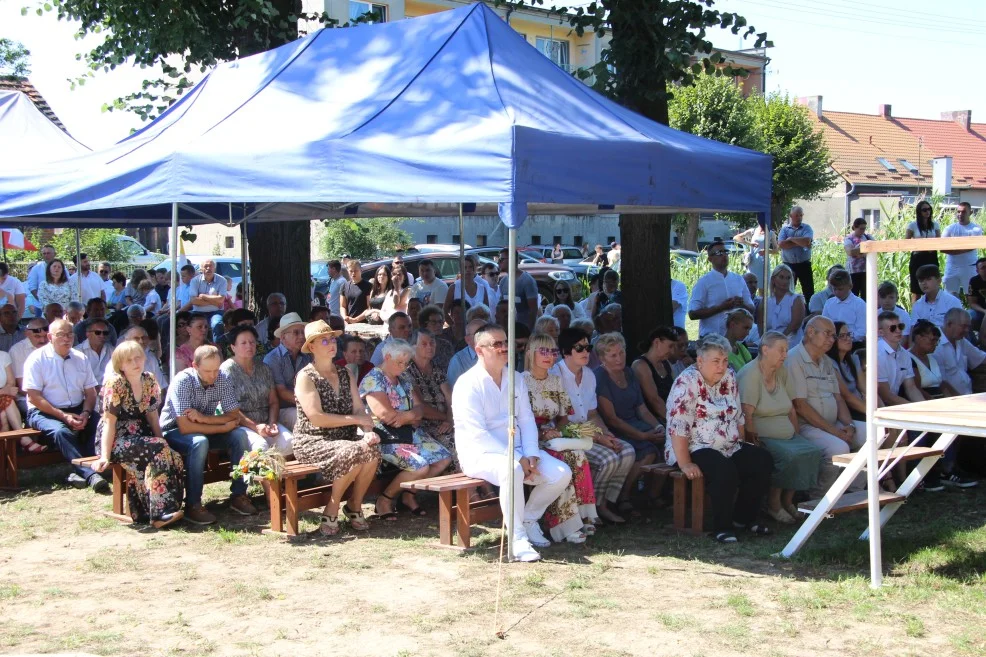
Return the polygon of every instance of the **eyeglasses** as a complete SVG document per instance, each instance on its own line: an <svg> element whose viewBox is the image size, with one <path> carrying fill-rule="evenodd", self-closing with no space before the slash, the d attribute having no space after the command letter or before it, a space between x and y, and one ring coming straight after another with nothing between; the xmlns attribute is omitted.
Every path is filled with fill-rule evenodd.
<svg viewBox="0 0 986 657"><path fill-rule="evenodd" d="M320 342L322 346L327 346L334 342L334 338L322 338Z"/></svg>
<svg viewBox="0 0 986 657"><path fill-rule="evenodd" d="M710 252L707 254L711 257L722 256L728 255L726 251L716 251L714 252Z"/></svg>
<svg viewBox="0 0 986 657"><path fill-rule="evenodd" d="M107 330L100 330L94 329L88 332L98 336L107 336L111 333Z"/></svg>
<svg viewBox="0 0 986 657"><path fill-rule="evenodd" d="M47 324L46 326L35 328L28 328L27 331L34 333L45 333L49 330Z"/></svg>
<svg viewBox="0 0 986 657"><path fill-rule="evenodd" d="M98 274L103 275L109 275L111 271L107 270L102 270L102 269L98 271Z"/></svg>
<svg viewBox="0 0 986 657"><path fill-rule="evenodd" d="M582 353L588 352L592 349L591 345L585 344L578 344L573 347L573 352Z"/></svg>
<svg viewBox="0 0 986 657"><path fill-rule="evenodd" d="M896 333L902 331L906 328L906 324L900 323L898 324L891 324L887 326L887 330L892 333Z"/></svg>
<svg viewBox="0 0 986 657"><path fill-rule="evenodd" d="M508 342L505 340L496 341L482 345L479 347L487 348L491 348L495 350L505 350L508 346Z"/></svg>
<svg viewBox="0 0 986 657"><path fill-rule="evenodd" d="M539 356L546 357L550 357L557 358L561 352L557 348L539 347L536 351Z"/></svg>
<svg viewBox="0 0 986 657"><path fill-rule="evenodd" d="M74 337L73 333L71 331L67 332L61 332L55 333L53 337L56 339L73 339Z"/></svg>
<svg viewBox="0 0 986 657"><path fill-rule="evenodd" d="M854 334L850 333L841 333L836 337L841 340L845 339L852 340Z"/></svg>

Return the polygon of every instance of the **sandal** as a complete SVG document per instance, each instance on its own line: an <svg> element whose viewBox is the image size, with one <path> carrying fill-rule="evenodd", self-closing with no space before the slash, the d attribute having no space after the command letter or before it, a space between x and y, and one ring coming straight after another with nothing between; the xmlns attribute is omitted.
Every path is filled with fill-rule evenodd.
<svg viewBox="0 0 986 657"><path fill-rule="evenodd" d="M734 522L734 526L738 528L744 528L752 534L759 536L768 536L773 534L773 531L765 525L754 523L747 526Z"/></svg>
<svg viewBox="0 0 986 657"><path fill-rule="evenodd" d="M402 494L398 505L404 507L412 515L420 517L426 517L428 514L417 502L415 494L409 491L402 492ZM413 508L408 504L404 502L405 496L410 495L415 504Z"/></svg>
<svg viewBox="0 0 986 657"><path fill-rule="evenodd" d="M588 537L592 536L596 534L596 529L595 524L587 523L583 525L581 532Z"/></svg>
<svg viewBox="0 0 986 657"><path fill-rule="evenodd" d="M159 520L155 520L151 523L154 528L159 529L166 527L180 520L184 517L184 510L177 510L179 511L163 515Z"/></svg>
<svg viewBox="0 0 986 657"><path fill-rule="evenodd" d="M27 453L34 454L47 451L47 446L33 440L27 436L20 437L20 445Z"/></svg>
<svg viewBox="0 0 986 657"><path fill-rule="evenodd" d="M737 537L731 532L717 532L713 537L714 540L719 543L726 544L737 543L738 541Z"/></svg>
<svg viewBox="0 0 986 657"><path fill-rule="evenodd" d="M340 530L338 519L338 516L334 517L324 516L324 515L320 517L321 523L319 527L319 532L324 536L334 536L338 534Z"/></svg>
<svg viewBox="0 0 986 657"><path fill-rule="evenodd" d="M375 514L378 519L385 521L391 522L395 521L398 515L397 511L393 510L385 513L380 513L377 508L380 497L389 500L393 506L394 501L393 498L381 492L378 496L377 503L375 506Z"/></svg>
<svg viewBox="0 0 986 657"><path fill-rule="evenodd" d="M357 531L365 531L369 530L369 524L362 511L352 512L349 508L348 502L343 512L353 529Z"/></svg>

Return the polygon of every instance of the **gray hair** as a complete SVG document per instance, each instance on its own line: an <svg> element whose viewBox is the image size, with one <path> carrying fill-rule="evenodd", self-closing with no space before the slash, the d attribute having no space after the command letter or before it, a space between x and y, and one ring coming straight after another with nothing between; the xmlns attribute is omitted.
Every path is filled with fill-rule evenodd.
<svg viewBox="0 0 986 657"><path fill-rule="evenodd" d="M474 319L483 319L488 322L491 318L491 312L489 307L484 304L480 303L473 306L467 310L465 317L466 324Z"/></svg>
<svg viewBox="0 0 986 657"><path fill-rule="evenodd" d="M804 211L802 207L797 205L794 205L791 209L789 213L789 215L798 212L802 214L803 216L804 212Z"/></svg>
<svg viewBox="0 0 986 657"><path fill-rule="evenodd" d="M567 313L571 319L573 316L572 310L566 305L562 304L558 304L553 307L551 311L551 316L558 319L558 315L559 311Z"/></svg>
<svg viewBox="0 0 986 657"><path fill-rule="evenodd" d="M66 308L66 312L70 311L81 312L85 312L85 306L81 303L77 301L71 301Z"/></svg>
<svg viewBox="0 0 986 657"><path fill-rule="evenodd" d="M811 317L805 325L805 334L802 342L806 342L808 338L808 330L818 331L822 330L817 326L823 323L833 328L834 331L834 323L828 318L821 315L815 315L817 316Z"/></svg>
<svg viewBox="0 0 986 657"><path fill-rule="evenodd" d="M410 344L415 346L418 344L420 337L425 336L431 338L434 342L435 337L433 332L426 328L420 328L413 332L411 337Z"/></svg>
<svg viewBox="0 0 986 657"><path fill-rule="evenodd" d="M710 333L699 339L696 348L696 354L700 357L713 350L717 350L728 356L732 349L732 347L726 338L716 333Z"/></svg>
<svg viewBox="0 0 986 657"><path fill-rule="evenodd" d="M126 313L128 317L135 318L144 319L146 314L142 306L138 304L133 304L128 307Z"/></svg>
<svg viewBox="0 0 986 657"><path fill-rule="evenodd" d="M600 310L599 314L612 314L614 315L619 314L622 318L622 305L618 303L609 303Z"/></svg>
<svg viewBox="0 0 986 657"><path fill-rule="evenodd" d="M764 347L773 347L774 344L778 342L783 342L786 344L788 340L786 335L781 332L774 330L767 330L762 337L760 343L761 348Z"/></svg>
<svg viewBox="0 0 986 657"><path fill-rule="evenodd" d="M754 316L745 308L735 308L727 313L726 320L726 325L727 327L740 319L745 319L754 322Z"/></svg>
<svg viewBox="0 0 986 657"><path fill-rule="evenodd" d="M587 333L587 335L591 335L595 330L595 326L592 320L584 317L571 320L570 328L577 329Z"/></svg>
<svg viewBox="0 0 986 657"><path fill-rule="evenodd" d="M273 299L279 299L286 304L287 300L285 295L281 293L277 292L273 292L268 295L266 299L266 304L270 304Z"/></svg>
<svg viewBox="0 0 986 657"><path fill-rule="evenodd" d="M959 307L948 309L944 316L944 323L947 324L953 323L969 317L969 313L965 308Z"/></svg>
<svg viewBox="0 0 986 657"><path fill-rule="evenodd" d="M385 359L388 357L395 359L404 356L410 359L414 357L415 353L415 349L407 342L401 339L392 339L383 343L382 350L382 355Z"/></svg>
<svg viewBox="0 0 986 657"><path fill-rule="evenodd" d="M541 333L546 333L545 328L549 325L553 325L556 329L560 331L560 324L557 318L551 315L544 315L536 320L533 331L534 334Z"/></svg>
<svg viewBox="0 0 986 657"><path fill-rule="evenodd" d="M776 266L771 272L769 279L771 283L776 275L785 270L790 276L788 292L793 292L795 287L795 277L791 268L787 265L782 263Z"/></svg>
<svg viewBox="0 0 986 657"><path fill-rule="evenodd" d="M619 346L625 350L626 344L624 337L620 333L614 332L610 332L602 335L598 337L594 347L596 354L601 357L605 354L606 350L614 346Z"/></svg>

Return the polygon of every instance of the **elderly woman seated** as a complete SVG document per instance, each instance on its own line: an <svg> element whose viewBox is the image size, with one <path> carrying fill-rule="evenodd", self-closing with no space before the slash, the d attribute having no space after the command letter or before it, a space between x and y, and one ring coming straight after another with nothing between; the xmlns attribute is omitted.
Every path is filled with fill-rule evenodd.
<svg viewBox="0 0 986 657"><path fill-rule="evenodd" d="M451 389L448 385L445 372L435 367L433 363L436 346L436 338L428 329L420 329L413 334L411 343L414 348L414 356L407 370L415 391L420 395L422 414L421 428L429 435L444 446L451 454L457 471L459 467L454 445L454 432L451 405Z"/></svg>
<svg viewBox="0 0 986 657"><path fill-rule="evenodd" d="M557 340L560 332L560 325L557 319L550 315L543 315L536 320L533 331L534 335L542 334L549 335L552 339Z"/></svg>
<svg viewBox="0 0 986 657"><path fill-rule="evenodd" d="M558 304L553 307L544 314L549 314L557 320L561 331L570 328L574 318L572 309L565 305ZM580 306L575 306L580 308Z"/></svg>
<svg viewBox="0 0 986 657"><path fill-rule="evenodd" d="M740 399L745 420L745 435L748 442L763 446L773 457L774 469L767 501L767 515L782 523L794 523L800 516L792 500L796 491L807 491L816 485L823 451L797 434L798 422L792 399L792 383L784 366L788 348L788 338L784 333L770 330L762 338L758 356L740 370L737 376Z"/></svg>
<svg viewBox="0 0 986 657"><path fill-rule="evenodd" d="M728 357L732 347L725 338L716 334L707 334L698 342L696 363L684 371L675 381L667 402L669 440L665 447L665 460L670 465L677 465L689 480L704 477L706 490L712 501L714 539L721 543L736 543L735 529L745 528L755 535L770 535L770 529L757 522L757 514L770 486L773 461L768 451L745 441L745 422L734 374L729 367Z"/></svg>
<svg viewBox="0 0 986 657"><path fill-rule="evenodd" d="M451 452L429 435L421 426L424 415L424 405L409 376L406 371L415 355L415 349L404 340L393 339L383 344L383 362L365 377L359 387L359 393L375 419L375 430L381 437L380 450L383 459L401 470L378 497L376 503L376 512L383 520L395 520L397 515L393 499L400 493L403 482L437 476L447 469L452 460ZM419 507L412 491L404 491L401 501L413 515L423 516L427 513Z"/></svg>
<svg viewBox="0 0 986 657"><path fill-rule="evenodd" d="M278 422L280 406L272 373L267 365L256 360L258 335L253 326L237 326L225 335L234 356L222 364L221 369L228 377L239 401L240 425L245 430L252 450L261 450L272 448L285 457L292 453L292 435L289 430Z"/></svg>
<svg viewBox="0 0 986 657"><path fill-rule="evenodd" d="M633 514L633 506L629 499L631 491L640 475L641 467L655 462L661 453L665 438L665 429L647 407L640 384L632 370L626 366L626 350L624 337L617 333L607 333L599 337L595 345L595 351L602 365L595 370L597 402L600 415L611 432L634 448L636 459L628 474L620 495L618 511Z"/></svg>

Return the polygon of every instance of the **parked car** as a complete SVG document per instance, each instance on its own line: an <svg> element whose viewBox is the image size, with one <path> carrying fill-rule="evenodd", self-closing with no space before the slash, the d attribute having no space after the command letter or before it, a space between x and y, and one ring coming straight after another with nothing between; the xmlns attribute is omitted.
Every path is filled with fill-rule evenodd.
<svg viewBox="0 0 986 657"><path fill-rule="evenodd" d="M407 254L414 253L454 252L458 252L460 247L458 244L454 244L422 243L423 244L418 244L404 252ZM465 243L464 248L469 249L473 247Z"/></svg>
<svg viewBox="0 0 986 657"><path fill-rule="evenodd" d="M537 252L543 262L554 264L561 264L570 266L580 264L583 259L582 253L580 248L575 246L562 246L562 258L560 262L553 260L552 255L554 248L552 245L531 245L523 249L527 252Z"/></svg>
<svg viewBox="0 0 986 657"><path fill-rule="evenodd" d="M236 287L242 280L242 261L238 258L201 255L190 255L185 257L198 271L201 262L208 259L213 260L216 264L216 273L227 279L232 279L232 291L235 292ZM153 267L155 269L163 269L170 272L171 268L171 259L167 258Z"/></svg>
<svg viewBox="0 0 986 657"><path fill-rule="evenodd" d="M163 258L165 254L154 252L148 249L141 243L132 237L125 235L117 235L116 239L125 254L125 262L136 267L147 268L152 267Z"/></svg>
<svg viewBox="0 0 986 657"><path fill-rule="evenodd" d="M541 296L553 303L554 295L554 282L561 280L568 282L572 290L573 300L578 300L581 296L581 288L575 275L570 268L564 265L558 265L543 263L538 257L539 253L526 248L522 250L518 249L518 256L520 260L520 269L534 277L537 283ZM498 263L499 254L502 247L492 246L473 249L467 249L465 253L471 253Z"/></svg>

